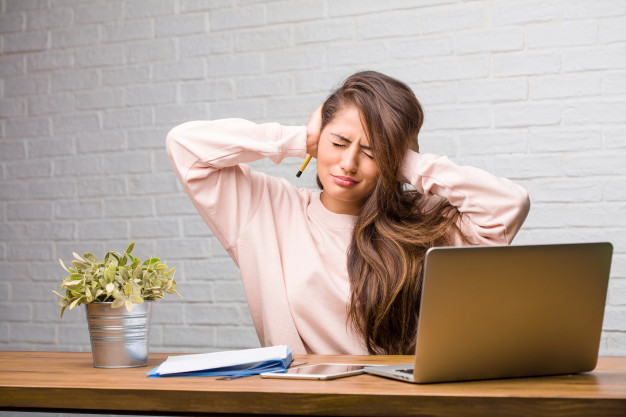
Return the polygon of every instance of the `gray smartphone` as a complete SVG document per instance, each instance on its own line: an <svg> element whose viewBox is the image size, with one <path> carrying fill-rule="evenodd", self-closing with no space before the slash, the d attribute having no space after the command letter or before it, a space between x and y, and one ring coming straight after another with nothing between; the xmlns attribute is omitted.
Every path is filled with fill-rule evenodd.
<svg viewBox="0 0 626 417"><path fill-rule="evenodd" d="M352 364L346 364L324 363L313 365L296 367L287 370L287 372L277 372L261 373L261 378L298 379L328 380L345 377L364 373L364 368L368 365Z"/></svg>

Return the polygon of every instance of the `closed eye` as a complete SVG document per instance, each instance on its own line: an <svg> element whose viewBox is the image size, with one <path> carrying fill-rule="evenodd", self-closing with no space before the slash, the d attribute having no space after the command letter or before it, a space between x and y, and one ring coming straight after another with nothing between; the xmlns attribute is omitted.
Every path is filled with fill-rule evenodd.
<svg viewBox="0 0 626 417"><path fill-rule="evenodd" d="M348 146L340 143L338 143L332 142L333 146L339 148L345 148Z"/></svg>

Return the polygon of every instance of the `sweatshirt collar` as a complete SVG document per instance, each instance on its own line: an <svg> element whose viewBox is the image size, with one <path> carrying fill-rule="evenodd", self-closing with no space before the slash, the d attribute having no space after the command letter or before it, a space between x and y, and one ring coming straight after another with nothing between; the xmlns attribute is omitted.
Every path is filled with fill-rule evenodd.
<svg viewBox="0 0 626 417"><path fill-rule="evenodd" d="M320 196L321 192L311 192L311 202L309 208L309 213L310 217L320 221L331 227L341 229L352 228L357 217L357 216L346 214L340 214L332 212L325 207L321 201Z"/></svg>

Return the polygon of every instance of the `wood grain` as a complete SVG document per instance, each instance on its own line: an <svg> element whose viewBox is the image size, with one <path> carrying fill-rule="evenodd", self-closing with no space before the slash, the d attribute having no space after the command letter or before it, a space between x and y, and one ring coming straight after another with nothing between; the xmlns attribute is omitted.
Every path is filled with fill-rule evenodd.
<svg viewBox="0 0 626 417"><path fill-rule="evenodd" d="M166 359L167 354L151 354L148 368L110 369L93 368L91 353L49 352L18 352L0 351L0 410L71 412L139 413L170 414L200 413L205 414L330 415L350 416L413 415L448 416L479 415L515 416L519 415L584 416L626 416L626 357L600 357L595 371L583 374L547 377L416 385L368 375L362 375L330 381L270 380L256 376L229 381L206 377L148 378L145 373ZM312 363L330 362L353 363L411 363L411 356L331 356L297 355L295 359Z"/></svg>

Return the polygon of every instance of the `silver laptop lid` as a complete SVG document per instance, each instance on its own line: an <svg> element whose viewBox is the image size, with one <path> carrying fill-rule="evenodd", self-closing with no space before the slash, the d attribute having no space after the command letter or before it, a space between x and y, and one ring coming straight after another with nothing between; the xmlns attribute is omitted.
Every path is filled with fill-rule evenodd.
<svg viewBox="0 0 626 417"><path fill-rule="evenodd" d="M580 372L594 370L597 360L613 246L609 243L582 243L550 245L431 248L427 253L417 339L415 374L415 382L435 382L545 375Z"/></svg>

